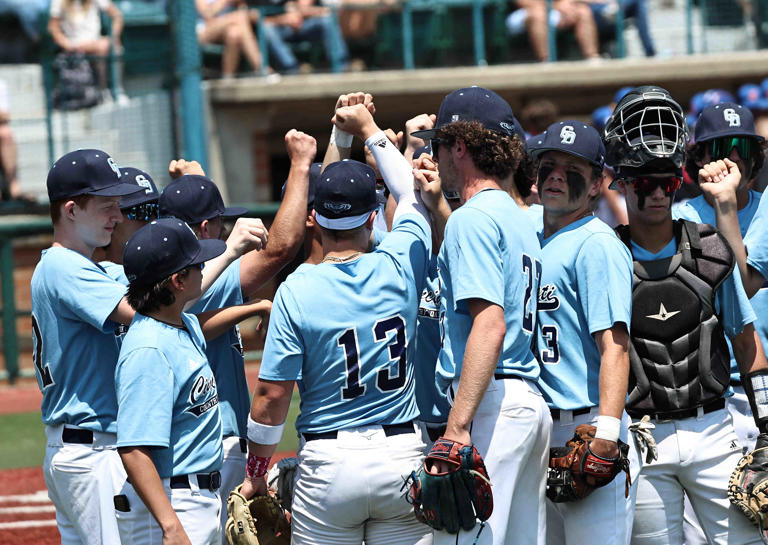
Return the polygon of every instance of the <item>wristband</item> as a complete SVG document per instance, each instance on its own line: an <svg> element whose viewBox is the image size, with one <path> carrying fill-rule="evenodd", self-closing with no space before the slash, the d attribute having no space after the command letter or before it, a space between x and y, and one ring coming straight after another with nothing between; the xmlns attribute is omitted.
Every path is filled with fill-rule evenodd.
<svg viewBox="0 0 768 545"><path fill-rule="evenodd" d="M760 433L764 433L768 432L768 370L762 369L763 370L754 371L742 376L741 381L748 399L756 425Z"/></svg>
<svg viewBox="0 0 768 545"><path fill-rule="evenodd" d="M600 415L597 417L595 437L609 441L617 442L620 436L621 420L617 418L605 415Z"/></svg>
<svg viewBox="0 0 768 545"><path fill-rule="evenodd" d="M247 436L249 440L255 443L263 445L273 445L279 443L280 439L281 439L285 423L275 426L271 426L255 422L249 415L247 425Z"/></svg>
<svg viewBox="0 0 768 545"><path fill-rule="evenodd" d="M353 135L349 133L338 128L334 125L332 129L330 140L332 142L339 148L351 148L353 140Z"/></svg>
<svg viewBox="0 0 768 545"><path fill-rule="evenodd" d="M247 458L246 471L246 477L249 479L261 479L267 472L271 458L272 457L260 457L253 454L249 453Z"/></svg>

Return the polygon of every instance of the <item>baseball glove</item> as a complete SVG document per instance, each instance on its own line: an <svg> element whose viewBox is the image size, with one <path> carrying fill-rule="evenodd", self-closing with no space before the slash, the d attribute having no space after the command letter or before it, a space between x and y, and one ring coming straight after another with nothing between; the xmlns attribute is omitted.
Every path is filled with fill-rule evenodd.
<svg viewBox="0 0 768 545"><path fill-rule="evenodd" d="M289 457L280 460L270 468L267 474L267 484L269 489L279 501L283 509L287 511L291 511L292 500L298 462L297 457Z"/></svg>
<svg viewBox="0 0 768 545"><path fill-rule="evenodd" d="M587 497L594 489L608 485L620 471L626 472L625 497L628 496L631 480L629 475L628 444L618 440L619 452L616 458L610 459L603 458L593 453L589 444L594 440L596 428L590 425L583 424L576 427L574 437L567 442L565 447L555 447L550 449L546 496L555 503L574 501Z"/></svg>
<svg viewBox="0 0 768 545"><path fill-rule="evenodd" d="M441 437L435 443L418 472L412 472L409 481L411 486L407 499L413 505L416 518L435 529L456 535L461 529L470 530L475 527L477 520L484 521L489 518L493 510L493 499L490 481L482 458L473 445L466 445ZM445 473L433 472L429 469L435 460L449 463L451 469Z"/></svg>
<svg viewBox="0 0 768 545"><path fill-rule="evenodd" d="M290 545L290 524L277 500L269 494L262 496L256 496L248 501L240 492L240 485L228 496L227 507L228 517L225 528L225 534L229 545Z"/></svg>
<svg viewBox="0 0 768 545"><path fill-rule="evenodd" d="M742 457L731 475L728 486L728 496L731 502L754 524L759 528L763 543L768 544L768 536L766 536L766 527L768 527L768 434L760 434L757 439L755 449Z"/></svg>

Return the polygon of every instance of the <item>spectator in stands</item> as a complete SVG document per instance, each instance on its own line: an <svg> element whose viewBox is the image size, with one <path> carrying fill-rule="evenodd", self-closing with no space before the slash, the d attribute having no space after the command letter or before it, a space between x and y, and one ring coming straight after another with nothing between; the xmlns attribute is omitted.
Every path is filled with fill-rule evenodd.
<svg viewBox="0 0 768 545"><path fill-rule="evenodd" d="M530 101L522 108L520 116L520 121L524 129L528 134L535 135L543 133L550 125L557 121L559 114L558 108L552 101L545 99L535 99Z"/></svg>
<svg viewBox="0 0 768 545"><path fill-rule="evenodd" d="M597 29L595 21L591 10L587 4L576 0L557 0L553 1L548 23L547 18L547 8L545 0L517 0L518 9L512 12L508 17L506 21L507 30L511 35L522 34L523 30L527 29L531 46L538 60L544 62L549 59L548 24L559 31L573 28L578 43L583 56L588 60L599 60Z"/></svg>
<svg viewBox="0 0 768 545"><path fill-rule="evenodd" d="M298 0L286 2L285 7L285 12L278 15L267 17L262 28L266 36L270 55L272 55L279 70L286 73L299 73L299 64L290 45L301 42L310 42L314 44L322 44L325 50L325 55L329 62L337 61L344 71L348 68L349 56L347 46L341 35L340 30L331 17L328 8L317 5L315 0Z"/></svg>
<svg viewBox="0 0 768 545"><path fill-rule="evenodd" d="M7 84L2 80L0 80L0 201L24 199L20 189L17 177L17 149L10 123L10 110Z"/></svg>
<svg viewBox="0 0 768 545"><path fill-rule="evenodd" d="M0 15L13 14L17 16L25 33L31 40L36 42L39 38L39 22L40 14L47 10L50 0L0 0Z"/></svg>
<svg viewBox="0 0 768 545"><path fill-rule="evenodd" d="M646 56L651 57L655 56L656 52L652 37L650 33L648 11L646 0L621 0L621 5L624 19L632 18L636 27ZM592 11L599 31L604 32L612 32L616 27L616 17L619 7L619 2L616 0L586 0Z"/></svg>
<svg viewBox="0 0 768 545"><path fill-rule="evenodd" d="M222 57L222 78L232 78L237 72L240 62L241 54L245 56L255 73L261 71L263 59L252 25L258 20L258 12L254 10L249 10L245 0L194 0L200 19L197 26L197 35L201 44L223 44L224 50Z"/></svg>
<svg viewBox="0 0 768 545"><path fill-rule="evenodd" d="M123 26L122 12L109 0L51 0L48 29L54 41L65 53L79 53L100 58L92 62L96 68L100 85L104 99L109 100L107 73L107 60L112 46L115 55L121 55L123 51L121 37ZM100 11L106 12L111 20L111 37L102 35ZM115 82L119 102L126 99L122 91L121 82Z"/></svg>

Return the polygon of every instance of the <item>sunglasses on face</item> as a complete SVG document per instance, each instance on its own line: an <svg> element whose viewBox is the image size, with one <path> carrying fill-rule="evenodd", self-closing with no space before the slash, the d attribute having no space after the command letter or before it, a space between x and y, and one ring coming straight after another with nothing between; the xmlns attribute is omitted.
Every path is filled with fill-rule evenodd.
<svg viewBox="0 0 768 545"><path fill-rule="evenodd" d="M751 159L754 152L754 143L753 139L745 137L722 137L711 140L708 144L710 157L712 161L720 160L730 156L732 149L736 148L739 157L745 160Z"/></svg>
<svg viewBox="0 0 768 545"><path fill-rule="evenodd" d="M669 177L644 177L624 178L624 182L631 184L634 190L639 193L650 194L659 186L666 194L672 193L681 187L682 182L681 177L671 176Z"/></svg>
<svg viewBox="0 0 768 545"><path fill-rule="evenodd" d="M144 203L146 204L137 205L123 211L126 218L130 220L147 221L153 220L158 218L159 206L157 203Z"/></svg>

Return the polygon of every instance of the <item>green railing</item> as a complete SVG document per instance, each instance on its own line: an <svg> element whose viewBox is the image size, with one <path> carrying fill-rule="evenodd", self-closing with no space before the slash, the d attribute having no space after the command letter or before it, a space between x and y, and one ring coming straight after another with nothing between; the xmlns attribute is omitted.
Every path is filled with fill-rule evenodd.
<svg viewBox="0 0 768 545"><path fill-rule="evenodd" d="M21 374L19 367L19 342L16 324L17 318L31 316L31 308L17 309L15 298L16 289L14 282L13 274L15 267L13 249L13 243L15 239L43 234L49 234L53 231L50 218L42 216L7 216L0 220L0 292L2 296L2 307L0 311L2 327L3 351L5 362L5 371L0 371L0 379L7 379L12 385L19 376L30 377L34 376L33 371ZM273 220L280 203L267 203L249 204L241 205L248 208L247 216L258 217L264 220Z"/></svg>

